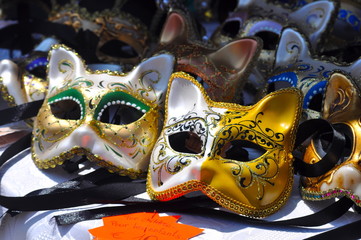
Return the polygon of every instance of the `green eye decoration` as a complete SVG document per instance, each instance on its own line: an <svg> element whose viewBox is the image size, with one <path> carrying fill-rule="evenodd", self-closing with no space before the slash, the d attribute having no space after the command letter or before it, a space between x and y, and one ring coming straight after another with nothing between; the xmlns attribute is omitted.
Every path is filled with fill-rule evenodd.
<svg viewBox="0 0 361 240"><path fill-rule="evenodd" d="M100 121L104 123L108 123L120 125L125 125L134 122L143 116L147 112L149 111L150 107L145 104L137 99L128 94L124 92L112 92L107 94L102 98L95 111L94 119Z"/></svg>
<svg viewBox="0 0 361 240"><path fill-rule="evenodd" d="M74 120L76 120L83 119L85 114L84 109L85 111L85 105L84 100L82 94L75 89L69 89L56 95L48 99L48 103L54 116L61 119Z"/></svg>

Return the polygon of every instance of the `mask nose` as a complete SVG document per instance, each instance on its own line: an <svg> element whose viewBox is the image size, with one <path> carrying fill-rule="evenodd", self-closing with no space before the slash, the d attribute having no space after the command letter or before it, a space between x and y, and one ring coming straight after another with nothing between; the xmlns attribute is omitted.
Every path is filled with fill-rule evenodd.
<svg viewBox="0 0 361 240"><path fill-rule="evenodd" d="M94 131L87 125L83 125L81 126L75 130L74 134L73 134L76 140L74 141L77 142L80 146L80 147L88 149L93 149L96 141L96 137Z"/></svg>

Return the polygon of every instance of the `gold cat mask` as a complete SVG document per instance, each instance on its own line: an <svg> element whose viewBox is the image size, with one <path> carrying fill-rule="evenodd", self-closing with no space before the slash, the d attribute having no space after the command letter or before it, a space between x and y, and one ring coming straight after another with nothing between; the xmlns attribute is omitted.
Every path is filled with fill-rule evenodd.
<svg viewBox="0 0 361 240"><path fill-rule="evenodd" d="M243 106L231 103L215 102L209 99L204 90L194 78L182 72L172 74L169 85L166 103L166 116L163 129L152 153L147 182L147 190L152 199L167 201L181 196L187 193L200 190L209 197L222 206L238 213L253 217L265 217L279 210L285 203L289 197L293 182L292 151L301 108L301 95L298 90L292 88L278 91L270 94L253 106Z"/></svg>
<svg viewBox="0 0 361 240"><path fill-rule="evenodd" d="M322 200L337 197L346 196L356 203L357 206L361 207L361 190L360 186L361 180L360 156L361 148L361 141L360 134L361 128L360 124L361 112L360 114L361 102L359 84L342 74L337 73L332 75L327 85L323 107L322 117L343 131L346 137L348 143L344 149L344 156L340 164L336 165L332 169L321 176L315 177L303 177L301 191L303 199L312 200ZM304 162L311 164L319 162L322 157L322 148L319 141L312 141L306 150L304 157Z"/></svg>

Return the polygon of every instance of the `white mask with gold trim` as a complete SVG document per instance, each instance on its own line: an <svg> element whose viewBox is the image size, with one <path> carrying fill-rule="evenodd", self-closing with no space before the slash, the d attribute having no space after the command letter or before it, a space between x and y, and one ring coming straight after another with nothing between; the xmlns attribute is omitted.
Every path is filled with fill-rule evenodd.
<svg viewBox="0 0 361 240"><path fill-rule="evenodd" d="M91 160L96 162L101 166L120 174L132 177L141 177L147 169L150 153L158 136L160 122L162 118L160 110L163 102L163 98L170 75L173 71L174 57L168 54L164 54L152 57L140 64L127 74L107 71L101 71L92 72L87 70L81 58L74 52L62 45L56 45L50 52L49 56L48 75L49 87L43 104L34 123L32 147L32 154L35 164L40 168L54 167L61 164L76 155L85 155Z"/></svg>

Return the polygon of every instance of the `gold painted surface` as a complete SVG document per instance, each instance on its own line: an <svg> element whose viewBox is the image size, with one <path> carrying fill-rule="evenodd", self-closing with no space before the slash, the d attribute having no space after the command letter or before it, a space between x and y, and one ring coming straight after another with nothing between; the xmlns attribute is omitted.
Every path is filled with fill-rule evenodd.
<svg viewBox="0 0 361 240"><path fill-rule="evenodd" d="M343 124L349 127L352 132L352 138L351 154L341 163L333 168L322 176L310 178L311 177L302 177L302 195L304 199L313 200L321 200L341 196L348 196L359 206L361 206L361 202L359 200L360 196L355 195L353 191L355 184L360 184L351 178L347 183L342 175L334 176L344 167L351 167L361 173L360 157L361 147L361 138L360 134L361 130L360 118L361 98L352 81L342 74L337 73L332 75L326 90L322 116L333 124ZM307 148L305 152L304 159L305 163L315 163L321 160L321 156L317 152L312 142ZM333 187L326 191L322 190L322 186L329 186L332 184Z"/></svg>
<svg viewBox="0 0 361 240"><path fill-rule="evenodd" d="M295 139L296 129L300 117L302 96L297 89L285 89L269 94L254 106L243 106L231 103L215 102L211 100L197 81L189 75L182 73L174 73L171 78L170 85L174 78L186 78L199 88L207 102L209 114L205 118L214 120L212 121L203 120L209 123L203 127L209 130L208 135L213 137L211 149L206 149L198 154L179 154L182 168L173 168L178 171L168 173L175 175L196 161L202 161L200 171L200 180L193 179L162 191L156 191L156 186L153 186L154 182L158 182L158 187L165 181L160 173L161 170L168 171L167 167L172 157L166 155L167 142L159 142L155 145L162 143L164 147L158 159L152 159L154 166L149 171L148 175L147 190L152 199L166 201L183 195L189 192L200 190L222 206L238 213L252 217L265 217L275 212L285 204L291 192L293 180L293 157L291 153ZM232 140L243 140L250 141L264 148L266 152L256 159L245 162L222 158L220 149ZM226 109L224 114L218 113L214 108ZM166 119L171 118L166 108ZM174 126L178 126L180 122L174 122ZM171 127L166 125L163 131ZM159 180L153 182L154 178Z"/></svg>

